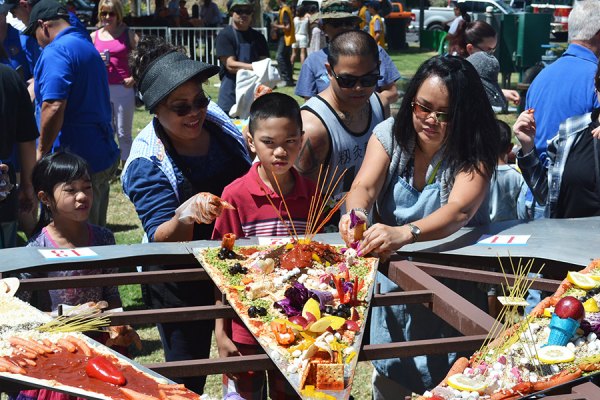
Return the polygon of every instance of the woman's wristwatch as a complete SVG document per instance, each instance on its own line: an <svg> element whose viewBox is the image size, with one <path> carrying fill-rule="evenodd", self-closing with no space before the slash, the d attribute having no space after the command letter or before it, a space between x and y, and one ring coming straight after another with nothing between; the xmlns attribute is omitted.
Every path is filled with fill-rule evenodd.
<svg viewBox="0 0 600 400"><path fill-rule="evenodd" d="M421 233L421 232L420 228L415 225L411 223L407 223L406 226L408 227L413 238L413 243L417 242L418 239Z"/></svg>

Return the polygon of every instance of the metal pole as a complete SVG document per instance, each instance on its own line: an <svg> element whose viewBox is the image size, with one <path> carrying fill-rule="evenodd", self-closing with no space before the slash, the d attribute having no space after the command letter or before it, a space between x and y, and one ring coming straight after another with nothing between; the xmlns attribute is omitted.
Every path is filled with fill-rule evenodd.
<svg viewBox="0 0 600 400"><path fill-rule="evenodd" d="M425 4L425 0L420 0L419 3L420 10L419 19L419 38L420 48L424 47L423 46L421 38L422 38L423 32L425 30L424 23L424 10L426 6Z"/></svg>

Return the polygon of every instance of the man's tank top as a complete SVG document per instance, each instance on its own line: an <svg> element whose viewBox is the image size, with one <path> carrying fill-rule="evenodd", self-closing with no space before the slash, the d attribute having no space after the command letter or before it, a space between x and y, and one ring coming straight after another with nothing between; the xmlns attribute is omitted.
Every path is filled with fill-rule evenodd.
<svg viewBox="0 0 600 400"><path fill-rule="evenodd" d="M366 129L360 133L353 133L346 129L337 113L324 99L317 95L309 99L300 109L311 112L320 119L327 131L331 143L331 147L322 171L329 165L331 180L333 171L337 166L338 170L336 178L345 170L347 170L342 182L338 186L335 192L336 198L340 198L342 193L348 191L361 165L365 155L367 144L375 126L385 119L383 106L378 96L374 93L369 99L370 106L369 115L369 123Z"/></svg>

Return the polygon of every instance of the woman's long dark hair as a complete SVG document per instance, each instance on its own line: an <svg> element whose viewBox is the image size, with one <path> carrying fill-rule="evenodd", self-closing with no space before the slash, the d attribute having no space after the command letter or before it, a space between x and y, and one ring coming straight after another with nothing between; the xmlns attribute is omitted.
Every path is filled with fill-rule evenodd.
<svg viewBox="0 0 600 400"><path fill-rule="evenodd" d="M41 191L45 192L50 199L55 200L53 197L54 187L58 184L72 182L79 179L91 177L89 165L84 159L74 154L67 152L56 152L42 157L35 165L32 174L32 186L36 195ZM52 214L50 208L42 203L40 218L34 232L38 232L52 221Z"/></svg>
<svg viewBox="0 0 600 400"><path fill-rule="evenodd" d="M456 172L468 172L475 171L491 177L495 169L498 157L497 152L499 136L499 129L489 101L477 72L469 62L459 57L449 56L436 56L424 62L419 68L409 84L394 123L394 136L404 151L408 151L410 142L415 139L416 133L413 122L413 113L411 104L424 81L429 77L438 76L445 84L449 98L449 113L450 121L446 128L446 134L442 148L444 161L448 163L451 169Z"/></svg>

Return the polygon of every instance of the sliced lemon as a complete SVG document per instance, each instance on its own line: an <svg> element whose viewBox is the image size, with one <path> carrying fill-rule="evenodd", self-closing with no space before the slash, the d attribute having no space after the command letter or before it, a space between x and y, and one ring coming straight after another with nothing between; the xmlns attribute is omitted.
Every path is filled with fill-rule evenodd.
<svg viewBox="0 0 600 400"><path fill-rule="evenodd" d="M548 307L544 309L544 314L542 314L546 317L551 318L553 313L554 313L554 307Z"/></svg>
<svg viewBox="0 0 600 400"><path fill-rule="evenodd" d="M484 381L474 379L471 377L461 374L456 374L449 377L447 381L448 385L458 390L465 391L475 391L481 393L484 391L487 386Z"/></svg>
<svg viewBox="0 0 600 400"><path fill-rule="evenodd" d="M575 358L574 352L566 347L565 346L550 345L542 347L537 350L537 355L539 360L543 363L548 364L552 364L568 362L573 361Z"/></svg>
<svg viewBox="0 0 600 400"><path fill-rule="evenodd" d="M319 302L312 298L310 298L305 304L302 311L302 316L307 319L308 319L306 313L309 312L318 320L321 318L320 306Z"/></svg>
<svg viewBox="0 0 600 400"><path fill-rule="evenodd" d="M587 313L592 312L597 313L595 312L600 312L600 308L594 298L590 298L583 303L584 309Z"/></svg>
<svg viewBox="0 0 600 400"><path fill-rule="evenodd" d="M567 275L567 280L575 285L580 288L586 290L592 289L599 285L600 283L588 275L573 271L569 271Z"/></svg>
<svg viewBox="0 0 600 400"><path fill-rule="evenodd" d="M315 322L310 326L308 330L312 332L319 333L324 332L327 328L331 327L335 330L339 329L345 322L344 318L336 316L325 316Z"/></svg>
<svg viewBox="0 0 600 400"><path fill-rule="evenodd" d="M600 274L597 272L593 272L589 274L590 277L595 280L600 281Z"/></svg>

